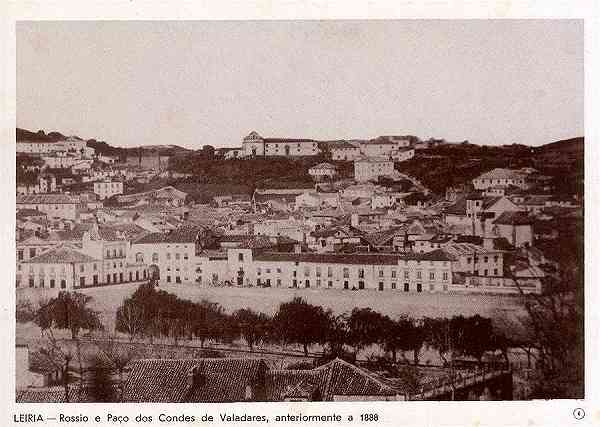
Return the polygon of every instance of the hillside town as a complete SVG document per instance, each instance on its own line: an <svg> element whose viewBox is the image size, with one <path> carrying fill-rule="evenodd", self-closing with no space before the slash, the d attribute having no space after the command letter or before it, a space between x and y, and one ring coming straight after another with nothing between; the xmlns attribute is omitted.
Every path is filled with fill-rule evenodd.
<svg viewBox="0 0 600 427"><path fill-rule="evenodd" d="M250 194L220 194L205 204L190 201L186 192L172 185L154 186L148 184L179 173L169 170L169 160L157 155L154 162L140 155L137 159L99 155L77 136L54 142L17 141L17 160L30 182L17 180L16 216L17 220L16 288L67 290L156 279L161 283L191 284L200 287L260 287L362 290L427 293L543 293L545 280L560 273L559 263L535 243L559 238L557 231L548 226L554 221L575 221L582 216L582 194L553 194L549 177L532 167L495 168L440 194L433 193L417 178L403 173L402 164L423 149L406 137L384 136L365 141L316 141L309 139L264 138L254 131L243 138L242 149L222 150L224 158L237 157L249 162L257 158L277 159L289 157L320 158L306 171L315 183L309 188L257 188ZM340 163L352 164L353 177L339 176ZM127 191L145 185L148 190Z"/></svg>

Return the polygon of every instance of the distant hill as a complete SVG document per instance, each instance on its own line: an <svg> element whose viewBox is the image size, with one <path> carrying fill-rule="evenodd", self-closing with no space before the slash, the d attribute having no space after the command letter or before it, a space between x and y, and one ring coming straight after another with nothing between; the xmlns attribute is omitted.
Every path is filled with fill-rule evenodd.
<svg viewBox="0 0 600 427"><path fill-rule="evenodd" d="M543 145L534 149L535 153L542 154L552 152L573 153L582 154L584 151L584 137L576 137L578 138L573 138L562 140L557 141Z"/></svg>
<svg viewBox="0 0 600 427"><path fill-rule="evenodd" d="M30 131L25 129L16 128L16 141L24 141L47 142L53 142L66 139L66 136L58 132L50 132L47 134L42 130L35 132Z"/></svg>
<svg viewBox="0 0 600 427"><path fill-rule="evenodd" d="M557 191L566 193L581 192L583 181L583 137L552 142L538 147L532 147L520 144L515 144L500 146L481 146L473 144L448 144L433 148L418 151L413 159L396 165L397 169L417 178L433 191L437 193L442 193L446 187L460 185L468 182L485 172L494 168L510 168L533 167L537 169L542 173L553 177Z"/></svg>

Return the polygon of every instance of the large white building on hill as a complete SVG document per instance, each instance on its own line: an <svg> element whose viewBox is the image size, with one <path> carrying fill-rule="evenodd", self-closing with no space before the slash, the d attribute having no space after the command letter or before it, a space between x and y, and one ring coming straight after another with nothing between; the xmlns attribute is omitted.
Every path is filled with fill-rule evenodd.
<svg viewBox="0 0 600 427"><path fill-rule="evenodd" d="M295 157L302 156L311 156L319 154L320 151L317 144L317 141L310 139L278 138L264 138L253 130L250 134L243 138L242 145L244 157L271 156Z"/></svg>

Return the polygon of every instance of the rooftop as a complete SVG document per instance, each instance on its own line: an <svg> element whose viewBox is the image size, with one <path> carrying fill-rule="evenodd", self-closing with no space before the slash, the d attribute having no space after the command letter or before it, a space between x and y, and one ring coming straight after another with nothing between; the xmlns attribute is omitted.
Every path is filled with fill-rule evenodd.
<svg viewBox="0 0 600 427"><path fill-rule="evenodd" d="M52 264L75 263L84 263L95 262L97 260L83 253L68 246L61 246L49 250L33 258L23 261L23 263L40 264Z"/></svg>

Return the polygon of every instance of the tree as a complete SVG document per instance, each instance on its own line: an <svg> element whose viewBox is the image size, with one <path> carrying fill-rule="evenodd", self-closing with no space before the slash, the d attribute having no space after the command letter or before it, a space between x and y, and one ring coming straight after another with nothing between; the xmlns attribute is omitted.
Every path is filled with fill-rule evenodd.
<svg viewBox="0 0 600 427"><path fill-rule="evenodd" d="M288 302L280 304L278 311L273 319L274 330L277 337L284 343L296 343L302 345L305 356L308 356L308 349L311 345L325 343L331 320L331 311L324 311L322 307L309 304L300 297L296 297Z"/></svg>
<svg viewBox="0 0 600 427"><path fill-rule="evenodd" d="M415 320L406 316L401 316L395 321L386 317L383 336L383 341L384 349L391 352L393 361L397 362L397 351L413 351L413 355L414 365L418 364L418 355L424 340L424 331L417 325Z"/></svg>
<svg viewBox="0 0 600 427"><path fill-rule="evenodd" d="M105 370L97 372L101 379L103 379L102 375L106 374L111 375L115 373L118 375L118 397L121 401L124 383L124 373L127 366L135 357L135 349L129 346L123 345L117 342L114 337L110 337L105 341L100 341L96 343L99 350L92 361L98 363L98 369L102 368ZM111 391L114 392L114 389L111 384ZM100 362L102 362L102 366L100 366Z"/></svg>
<svg viewBox="0 0 600 427"><path fill-rule="evenodd" d="M93 402L114 402L118 401L113 384L111 368L107 365L106 360L100 355L95 355L90 361L88 384L88 389Z"/></svg>
<svg viewBox="0 0 600 427"><path fill-rule="evenodd" d="M91 309L88 305L92 297L79 293L73 292L61 291L56 298L52 298L49 302L39 309L35 321L42 330L52 327L59 329L66 329L70 331L72 340L77 339L78 335L81 330L97 330L102 328L98 312Z"/></svg>
<svg viewBox="0 0 600 427"><path fill-rule="evenodd" d="M36 316L36 311L33 306L30 300L26 299L24 300L19 300L16 305L16 321L20 323L26 323L34 320Z"/></svg>
<svg viewBox="0 0 600 427"><path fill-rule="evenodd" d="M115 328L117 331L127 333L131 342L136 337L143 335L145 331L145 316L144 307L140 304L136 303L133 299L127 298L117 310L116 315L116 321Z"/></svg>
<svg viewBox="0 0 600 427"><path fill-rule="evenodd" d="M236 310L233 314L233 319L239 333L245 340L251 351L255 344L265 341L269 337L270 318L263 313L257 313L248 308Z"/></svg>
<svg viewBox="0 0 600 427"><path fill-rule="evenodd" d="M483 355L487 351L494 350L493 331L492 323L491 319L482 317L478 315L475 315L464 319L463 327L463 338L460 344L459 350L460 354L476 358L481 365Z"/></svg>
<svg viewBox="0 0 600 427"><path fill-rule="evenodd" d="M348 336L348 344L354 347L355 353L358 356L359 351L371 344L380 343L384 340L386 333L386 326L390 324L390 319L369 308L354 308L347 320Z"/></svg>
<svg viewBox="0 0 600 427"><path fill-rule="evenodd" d="M60 346L54 336L51 328L42 329L42 335L46 337L46 341L39 349L40 354L44 355L56 369L60 371L61 374L65 398L65 402L70 402L71 397L70 394L70 386L69 382L70 378L70 365L74 355L68 350L66 350Z"/></svg>

